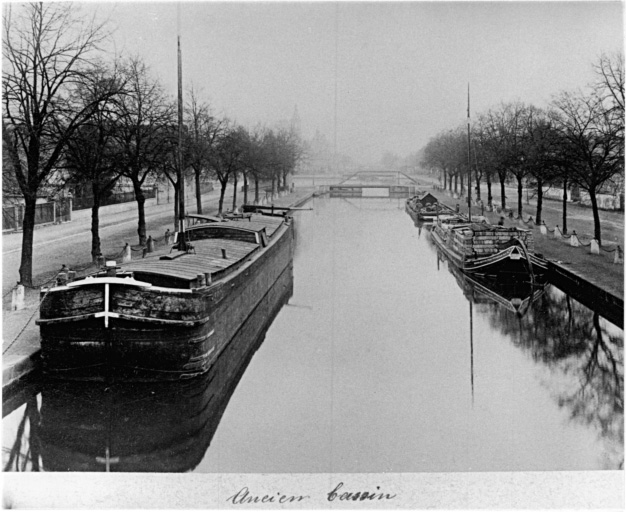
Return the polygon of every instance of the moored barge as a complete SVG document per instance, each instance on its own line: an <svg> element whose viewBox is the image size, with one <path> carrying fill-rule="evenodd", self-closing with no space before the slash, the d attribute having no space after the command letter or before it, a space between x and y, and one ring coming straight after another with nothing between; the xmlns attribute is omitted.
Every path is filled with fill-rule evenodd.
<svg viewBox="0 0 626 512"><path fill-rule="evenodd" d="M486 223L468 222L447 222L439 218L431 232L432 240L451 261L455 265L463 271L488 275L521 274L542 275L547 272L548 263L542 256L534 253L534 239L531 231L515 227L494 226Z"/></svg>
<svg viewBox="0 0 626 512"><path fill-rule="evenodd" d="M405 210L416 224L419 222L423 222L430 223L435 221L439 215L449 215L457 212L450 207L439 202L437 198L428 192L423 192L406 200Z"/></svg>
<svg viewBox="0 0 626 512"><path fill-rule="evenodd" d="M39 320L43 371L47 376L75 380L105 380L111 378L130 381L176 380L198 376L207 372L241 325L292 261L294 240L293 221L289 215L248 214L221 222L213 217L194 216L197 223L184 231L184 241L161 253L153 253L144 259L119 264L108 262L107 268L80 279L43 289Z"/></svg>

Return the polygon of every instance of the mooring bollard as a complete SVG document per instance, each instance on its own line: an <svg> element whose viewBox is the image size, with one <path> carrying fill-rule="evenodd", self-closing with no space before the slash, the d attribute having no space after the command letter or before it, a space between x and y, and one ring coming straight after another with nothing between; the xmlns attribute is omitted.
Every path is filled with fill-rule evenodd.
<svg viewBox="0 0 626 512"><path fill-rule="evenodd" d="M149 236L147 242L147 252L149 253L154 252L155 248L155 244L153 239L152 236Z"/></svg>
<svg viewBox="0 0 626 512"><path fill-rule="evenodd" d="M578 247L580 244L580 242L576 234L575 230L574 230L570 238L570 245L573 247Z"/></svg>
<svg viewBox="0 0 626 512"><path fill-rule="evenodd" d="M56 278L57 284L59 286L65 286L67 283L67 273L65 272L60 272L57 276L57 280Z"/></svg>
<svg viewBox="0 0 626 512"><path fill-rule="evenodd" d="M131 248L130 246L127 242L123 250L122 261L122 263L126 263L132 261Z"/></svg>
<svg viewBox="0 0 626 512"><path fill-rule="evenodd" d="M115 260L110 260L106 262L105 266L106 264L107 277L115 277L117 269Z"/></svg>
<svg viewBox="0 0 626 512"><path fill-rule="evenodd" d="M544 220L542 223L540 227L540 231L542 235L547 236L547 227Z"/></svg>
<svg viewBox="0 0 626 512"><path fill-rule="evenodd" d="M68 270L69 270L65 264L63 264L62 267L57 276L56 279L57 286L65 286L67 283L67 274Z"/></svg>
<svg viewBox="0 0 626 512"><path fill-rule="evenodd" d="M623 256L622 251L620 246L616 246L615 254L614 259L614 264L619 264L623 263Z"/></svg>
<svg viewBox="0 0 626 512"><path fill-rule="evenodd" d="M554 238L557 239L561 239L563 238L563 234L560 229L558 225L555 226L554 234Z"/></svg>
<svg viewBox="0 0 626 512"><path fill-rule="evenodd" d="M19 310L24 309L25 305L25 291L24 286L18 283L12 292L12 310L15 311Z"/></svg>
<svg viewBox="0 0 626 512"><path fill-rule="evenodd" d="M205 273L205 282L207 286L210 286L212 283L212 277L210 273Z"/></svg>
<svg viewBox="0 0 626 512"><path fill-rule="evenodd" d="M591 241L590 250L591 254L599 254L600 252L599 244L597 239L592 239Z"/></svg>
<svg viewBox="0 0 626 512"><path fill-rule="evenodd" d="M167 229L164 236L166 246L167 245L171 245L171 233L169 229Z"/></svg>
<svg viewBox="0 0 626 512"><path fill-rule="evenodd" d="M221 248L222 257L223 259L227 259L226 250L223 248Z"/></svg>

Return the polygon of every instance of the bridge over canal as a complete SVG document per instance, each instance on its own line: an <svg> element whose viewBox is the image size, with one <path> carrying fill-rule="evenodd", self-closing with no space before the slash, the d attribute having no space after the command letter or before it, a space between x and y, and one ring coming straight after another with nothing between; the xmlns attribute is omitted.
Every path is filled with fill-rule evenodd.
<svg viewBox="0 0 626 512"><path fill-rule="evenodd" d="M415 194L418 187L417 183L414 179L402 172L396 171L359 171L341 182L337 184L329 186L330 197L369 197L392 198L408 198Z"/></svg>

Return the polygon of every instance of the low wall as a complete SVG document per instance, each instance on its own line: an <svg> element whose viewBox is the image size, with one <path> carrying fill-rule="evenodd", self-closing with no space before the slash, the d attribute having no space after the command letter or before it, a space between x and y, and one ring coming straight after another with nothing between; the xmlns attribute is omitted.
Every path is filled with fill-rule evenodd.
<svg viewBox="0 0 626 512"><path fill-rule="evenodd" d="M562 266L549 261L548 275L549 282L553 284L579 302L593 311L597 311L608 320L619 327L623 329L624 303L623 299L612 294L591 283L581 276Z"/></svg>
<svg viewBox="0 0 626 512"><path fill-rule="evenodd" d="M101 216L104 215L117 213L125 211L137 211L137 201L131 201L129 202L116 204L100 207L99 211ZM72 211L72 220L76 220L91 219L92 208L84 209ZM157 205L157 198L153 198L145 200L145 206L146 208Z"/></svg>
<svg viewBox="0 0 626 512"><path fill-rule="evenodd" d="M622 201L623 201L619 195L609 194L596 194L597 203L599 209L608 210L622 210ZM554 187L550 187L549 189L544 190L543 194L545 199L562 201L563 193L563 189ZM577 201L572 200L571 196L571 192L568 191L567 202L577 202L581 205L591 207L591 201L588 192L580 191L580 199ZM536 194L536 190L531 193Z"/></svg>

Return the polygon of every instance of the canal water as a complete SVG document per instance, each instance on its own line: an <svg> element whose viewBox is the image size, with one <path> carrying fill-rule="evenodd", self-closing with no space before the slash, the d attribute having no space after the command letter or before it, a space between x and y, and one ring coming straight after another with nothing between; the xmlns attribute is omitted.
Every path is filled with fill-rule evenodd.
<svg viewBox="0 0 626 512"><path fill-rule="evenodd" d="M465 279L439 257L426 229L417 228L403 210L403 200L318 198L309 204L314 210L297 213L297 241L293 264L244 326L216 368L203 379L172 385L113 386L37 383L3 406L3 464L5 471L88 471L178 471L245 473L524 471L623 469L623 331L551 285L519 314L495 295Z"/></svg>

